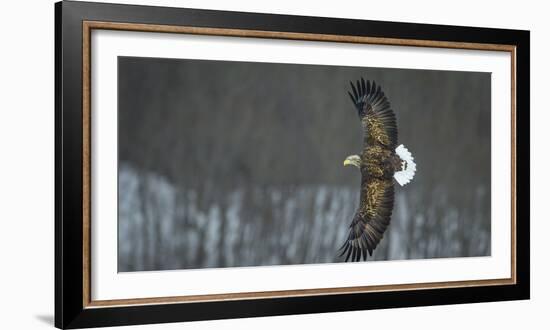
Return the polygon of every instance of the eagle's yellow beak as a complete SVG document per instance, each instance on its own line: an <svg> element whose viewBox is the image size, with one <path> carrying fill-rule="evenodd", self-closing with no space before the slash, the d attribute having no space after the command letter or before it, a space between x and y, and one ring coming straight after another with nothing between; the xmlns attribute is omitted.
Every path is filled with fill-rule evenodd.
<svg viewBox="0 0 550 330"><path fill-rule="evenodd" d="M349 159L345 159L343 163L344 166L350 165L354 165L353 164Z"/></svg>

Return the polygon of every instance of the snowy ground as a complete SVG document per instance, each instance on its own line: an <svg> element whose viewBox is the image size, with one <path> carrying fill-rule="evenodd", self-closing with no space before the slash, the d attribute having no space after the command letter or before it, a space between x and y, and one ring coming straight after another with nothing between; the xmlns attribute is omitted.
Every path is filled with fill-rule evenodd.
<svg viewBox="0 0 550 330"><path fill-rule="evenodd" d="M119 271L126 271L291 264L341 262L337 252L347 233L347 228L359 202L358 189L333 186L266 187L247 187L211 194L217 187L207 184L199 191L173 186L163 177L150 173L141 172L123 163L119 173ZM480 187L475 188L472 203L465 211L449 203L443 189L430 192L426 201L426 193L415 193L415 185L409 185L406 191L397 189L392 223L372 259L381 260L477 256L490 254L490 228L482 205L490 200L490 196Z"/></svg>

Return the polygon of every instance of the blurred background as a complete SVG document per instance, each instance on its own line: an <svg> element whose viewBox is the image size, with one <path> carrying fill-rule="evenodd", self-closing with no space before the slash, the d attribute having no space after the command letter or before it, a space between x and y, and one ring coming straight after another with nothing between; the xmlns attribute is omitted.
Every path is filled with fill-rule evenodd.
<svg viewBox="0 0 550 330"><path fill-rule="evenodd" d="M133 271L339 262L338 249L346 238L348 226L359 203L360 173L356 168L342 166L347 155L361 153L363 132L355 110L347 94L349 81L364 77L380 84L397 116L399 139L414 155L418 171L412 183L404 187L397 186L392 222L371 260L389 260L490 255L490 73L483 73L280 64L118 57L119 97L119 222L118 271Z"/></svg>

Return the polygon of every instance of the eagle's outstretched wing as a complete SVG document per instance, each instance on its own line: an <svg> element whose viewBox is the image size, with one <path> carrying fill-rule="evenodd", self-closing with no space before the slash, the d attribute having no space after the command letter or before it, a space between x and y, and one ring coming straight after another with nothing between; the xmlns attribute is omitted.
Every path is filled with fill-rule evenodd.
<svg viewBox="0 0 550 330"><path fill-rule="evenodd" d="M370 146L380 145L393 151L397 146L397 127L395 115L390 106L390 104L379 86L373 81L372 83L361 78L355 85L351 82L352 91L348 93L357 109L364 131L364 149Z"/></svg>
<svg viewBox="0 0 550 330"><path fill-rule="evenodd" d="M392 180L374 178L362 183L361 190L361 201L358 209L350 226L348 236L342 248L341 256L346 255L345 260L360 261L361 259L366 260L367 256L367 252L371 257L373 251L382 239L384 233L390 222L394 200L394 184Z"/></svg>
<svg viewBox="0 0 550 330"><path fill-rule="evenodd" d="M374 171L383 172L382 163L383 154L387 155L393 154L397 144L397 128L395 115L391 109L390 105L380 87L374 83L366 82L363 78L355 84L351 84L353 90L349 94L357 109L364 131L364 140L361 169L362 178L361 183L360 205L350 226L348 237L341 249L342 255L346 255L346 262L351 258L352 261L366 260L367 252L370 256L381 240L390 222L394 201L394 185L392 176L386 178L380 175L374 175Z"/></svg>

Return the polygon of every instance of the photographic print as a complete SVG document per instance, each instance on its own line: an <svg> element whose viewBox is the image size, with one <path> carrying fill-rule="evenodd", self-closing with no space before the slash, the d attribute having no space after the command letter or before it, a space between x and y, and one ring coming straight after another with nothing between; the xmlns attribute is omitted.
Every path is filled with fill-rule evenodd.
<svg viewBox="0 0 550 330"><path fill-rule="evenodd" d="M491 250L491 73L472 72L181 59L118 56L118 272L330 263L490 256Z"/></svg>
<svg viewBox="0 0 550 330"><path fill-rule="evenodd" d="M55 323L60 329L330 312L530 299L529 235L529 86L530 31L161 7L135 6L64 1L56 3L55 72L56 187L55 196Z"/></svg>

